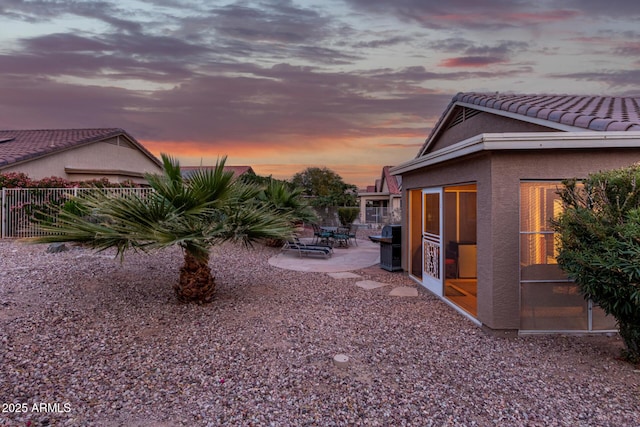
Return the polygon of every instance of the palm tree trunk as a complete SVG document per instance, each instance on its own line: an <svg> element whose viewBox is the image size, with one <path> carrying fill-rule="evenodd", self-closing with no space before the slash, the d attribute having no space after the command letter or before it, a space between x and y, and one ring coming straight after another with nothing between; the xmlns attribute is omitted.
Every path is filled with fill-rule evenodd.
<svg viewBox="0 0 640 427"><path fill-rule="evenodd" d="M209 257L208 253L204 258L195 256L185 249L184 254L184 263L180 271L179 281L174 286L177 299L182 302L208 303L212 301L215 293L215 282L208 264Z"/></svg>

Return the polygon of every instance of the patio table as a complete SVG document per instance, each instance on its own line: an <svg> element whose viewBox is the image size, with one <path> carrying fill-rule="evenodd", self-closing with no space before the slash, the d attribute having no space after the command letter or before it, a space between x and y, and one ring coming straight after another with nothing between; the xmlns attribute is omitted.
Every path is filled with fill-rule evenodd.
<svg viewBox="0 0 640 427"><path fill-rule="evenodd" d="M319 228L323 232L330 233L329 241L330 239L332 243L336 243L342 247L349 247L349 235L344 233L339 233L339 227L331 226L324 226Z"/></svg>

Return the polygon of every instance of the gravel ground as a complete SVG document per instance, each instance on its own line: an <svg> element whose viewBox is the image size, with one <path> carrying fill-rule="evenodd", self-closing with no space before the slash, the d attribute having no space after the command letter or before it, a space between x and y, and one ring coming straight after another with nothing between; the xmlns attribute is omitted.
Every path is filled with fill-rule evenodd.
<svg viewBox="0 0 640 427"><path fill-rule="evenodd" d="M182 261L180 250L172 249L150 255L131 254L121 263L112 253L100 254L76 247L64 253L46 254L45 247L1 240L0 301L0 427L9 426L423 426L640 426L640 374L638 368L617 359L622 345L618 337L588 336L499 336L487 334L421 288L417 297L389 297L390 286L367 291L354 285L357 280L377 280L397 286L417 286L402 273L389 273L376 266L356 271L363 279L335 279L323 273L306 273L277 269L266 262L279 250L261 247L251 252L228 244L216 250L211 261L218 285L216 302L206 306L177 304L171 291ZM335 354L348 355L350 363L345 369L333 364Z"/></svg>

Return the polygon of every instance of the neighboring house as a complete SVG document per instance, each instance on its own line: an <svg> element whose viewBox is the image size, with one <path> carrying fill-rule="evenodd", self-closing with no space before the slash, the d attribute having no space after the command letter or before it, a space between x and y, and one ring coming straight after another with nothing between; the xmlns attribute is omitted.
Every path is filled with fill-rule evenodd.
<svg viewBox="0 0 640 427"><path fill-rule="evenodd" d="M556 191L564 178L583 178L594 172L628 166L640 160L640 98L623 98L591 96L480 94L460 93L453 98L415 158L393 168L390 173L402 176L403 210L402 265L409 275L433 293L478 324L494 330L545 331L601 331L615 329L615 322L579 294L576 285L567 279L556 263L555 236L549 220L563 210Z"/></svg>
<svg viewBox="0 0 640 427"><path fill-rule="evenodd" d="M224 172L229 171L233 172L235 178L239 177L245 174L256 175L254 171L251 166L228 166L224 165ZM180 167L183 178L188 178L197 170L211 170L215 169L215 166L182 166Z"/></svg>
<svg viewBox="0 0 640 427"><path fill-rule="evenodd" d="M374 185L358 191L357 196L359 200L360 212L360 222L363 224L372 224L376 225L390 223L394 223L400 221L401 203L401 177L392 175L390 173L391 166L384 166L382 170L381 178L377 180Z"/></svg>
<svg viewBox="0 0 640 427"><path fill-rule="evenodd" d="M36 180L53 176L73 181L80 181L105 178L112 182L121 182L129 180L138 183L145 183L144 173L162 173L162 163L125 130L114 128L102 128L97 129L4 130L0 130L0 173L11 172L21 172Z"/></svg>

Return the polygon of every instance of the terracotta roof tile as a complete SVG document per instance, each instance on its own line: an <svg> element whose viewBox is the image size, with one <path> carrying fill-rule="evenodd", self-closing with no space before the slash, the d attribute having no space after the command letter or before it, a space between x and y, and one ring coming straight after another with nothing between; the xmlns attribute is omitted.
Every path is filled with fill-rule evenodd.
<svg viewBox="0 0 640 427"><path fill-rule="evenodd" d="M159 165L161 164L155 157L130 135L120 128L96 128L94 129L59 129L37 130L0 130L0 145L0 167L22 161L40 157L76 146L88 144L119 135L125 135L139 146L139 148Z"/></svg>
<svg viewBox="0 0 640 427"><path fill-rule="evenodd" d="M383 166L383 177L387 184L390 194L400 194L400 183L397 176L391 175L390 170L393 166Z"/></svg>
<svg viewBox="0 0 640 427"><path fill-rule="evenodd" d="M612 130L621 131L630 129L640 125L640 98L624 97L592 96L499 94L467 93L460 93L454 97L452 102L458 101L478 105L482 105L493 109L505 111L527 116L597 131Z"/></svg>
<svg viewBox="0 0 640 427"><path fill-rule="evenodd" d="M549 127L554 127L554 123L592 131L640 131L640 98L625 97L537 94L466 93L461 93L456 94L435 125L418 154L419 157L428 146L447 118L449 114L457 103L462 103L479 106L485 109L508 112L511 116L522 116L523 121L531 121L531 118L547 121Z"/></svg>

